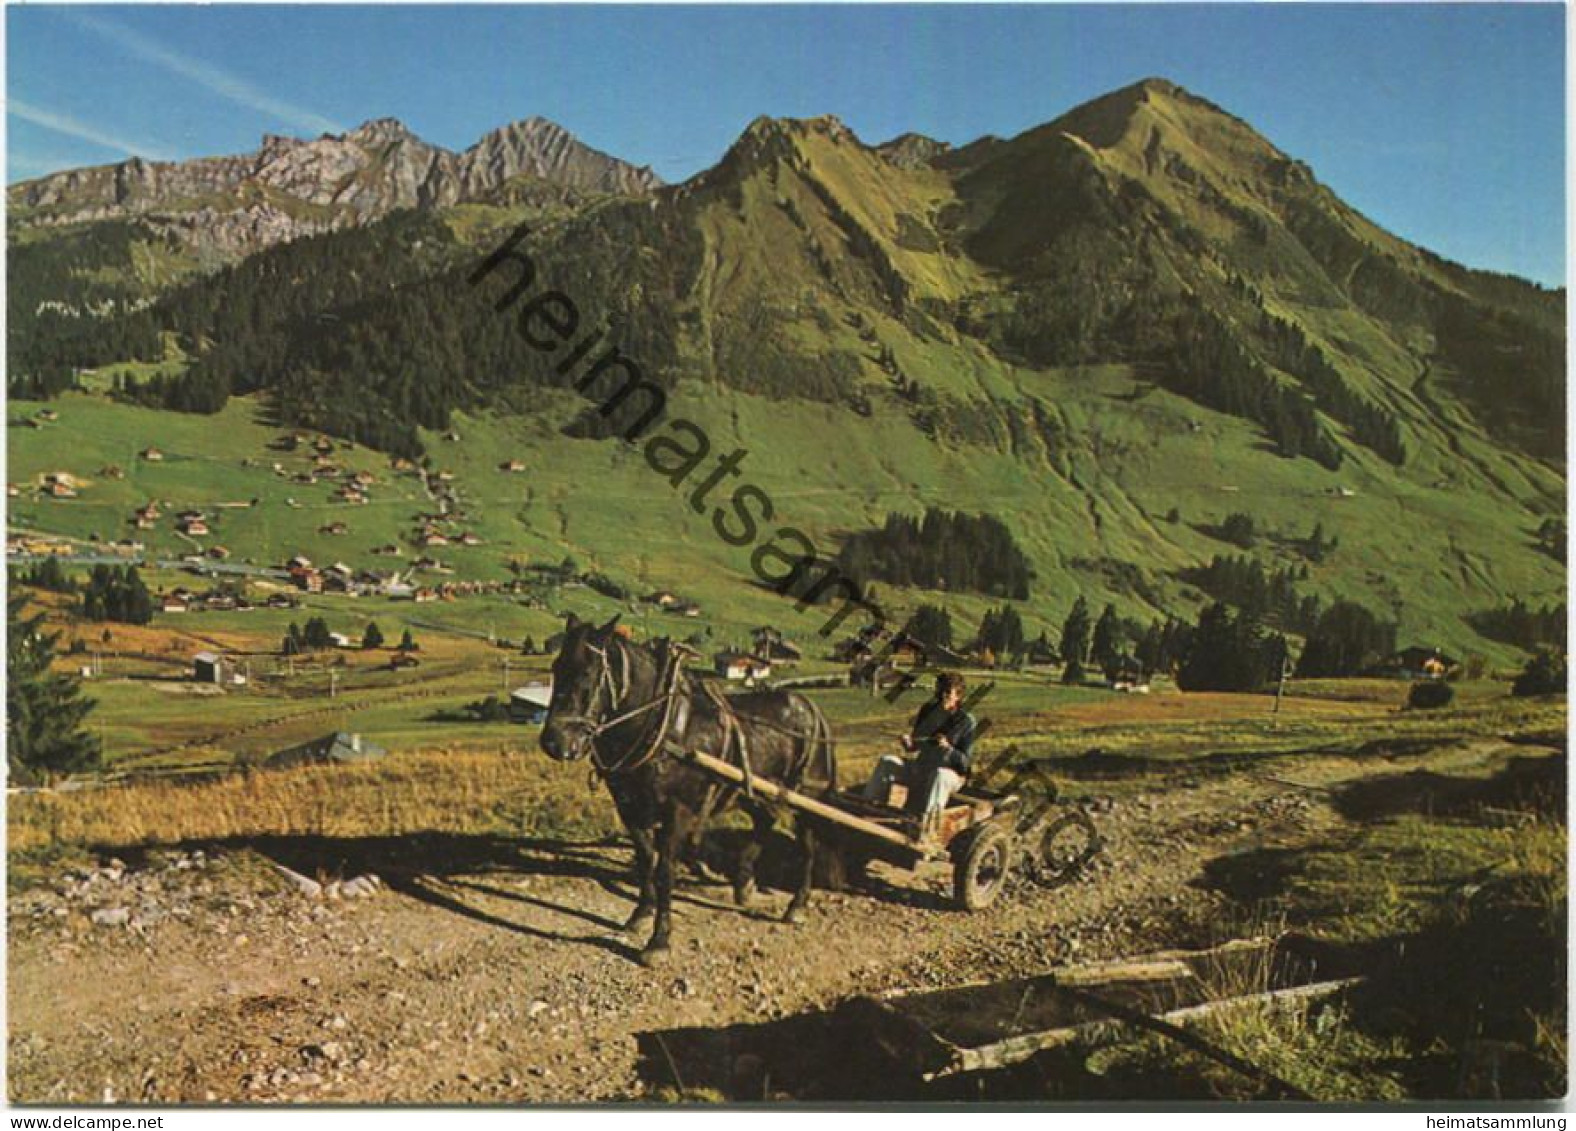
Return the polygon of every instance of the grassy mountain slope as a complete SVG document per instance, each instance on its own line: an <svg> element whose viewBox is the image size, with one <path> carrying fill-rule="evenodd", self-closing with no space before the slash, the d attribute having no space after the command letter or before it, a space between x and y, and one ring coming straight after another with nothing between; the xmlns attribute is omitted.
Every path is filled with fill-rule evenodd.
<svg viewBox="0 0 1576 1131"><path fill-rule="evenodd" d="M1518 596L1544 602L1564 591L1564 567L1536 550L1535 529L1564 506L1562 293L1452 265L1373 226L1240 120L1165 82L1123 89L1020 136L891 160L833 119L754 122L716 168L645 201L546 194L525 177L485 202L272 250L227 272L222 293L196 282L144 315L177 323L198 375L223 372L227 391L262 394L224 409L344 429L401 424L437 466L453 466L486 545L452 553L461 571L497 574L507 553L556 561L565 551L630 584L692 591L727 623L785 619L781 600L749 583L746 551L732 551L634 454L613 440L569 439L561 430L585 405L464 279L474 261L523 219L544 284L559 287L670 392L674 411L705 426L716 450L748 448L746 476L777 498L780 521L804 528L828 552L844 534L929 505L993 512L1009 522L1039 574L1025 610L1037 625L1057 625L1078 591L1138 618L1191 611L1203 598L1178 576L1233 548L1208 533L1228 512L1249 512L1273 537L1256 552L1267 564L1297 564L1290 542L1321 522L1341 548L1312 569L1307 591L1354 598L1401 621L1403 639L1498 655L1462 618ZM272 561L314 536L302 522L237 516L224 538L238 552ZM74 399L72 412L103 416L118 444L188 418ZM14 432L13 481L59 458L59 431ZM942 598L965 621L984 611L984 598L909 592L890 599L895 607ZM77 523L93 502L23 507L28 521ZM356 512L370 548L399 525ZM239 308L256 316L208 335L205 320ZM497 462L522 457L529 475L501 477ZM279 279L300 275L307 285L276 295ZM438 438L452 422L464 439Z"/></svg>

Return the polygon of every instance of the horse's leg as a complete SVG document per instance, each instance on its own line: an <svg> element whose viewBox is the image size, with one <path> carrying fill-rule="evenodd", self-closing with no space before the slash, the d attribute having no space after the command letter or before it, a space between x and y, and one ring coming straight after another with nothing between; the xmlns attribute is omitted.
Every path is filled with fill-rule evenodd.
<svg viewBox="0 0 1576 1131"><path fill-rule="evenodd" d="M800 818L796 822L797 840L801 850L801 868L800 885L784 915L784 922L797 924L803 921L813 883L817 844L814 828L810 821Z"/></svg>
<svg viewBox="0 0 1576 1131"><path fill-rule="evenodd" d="M654 932L639 958L644 965L653 966L663 963L669 957L672 913L672 899L676 859L683 846L688 827L681 810L672 806L656 830L655 843L655 875L656 919Z"/></svg>
<svg viewBox="0 0 1576 1131"><path fill-rule="evenodd" d="M775 826L775 822L772 813L760 805L747 804L746 808L753 823L753 834L747 841L741 853L734 882L734 902L741 907L749 907L756 891L755 866Z"/></svg>
<svg viewBox="0 0 1576 1131"><path fill-rule="evenodd" d="M609 779L610 793L620 819L631 840L634 852L633 880L638 892L636 906L623 928L627 932L636 932L653 918L655 903L654 871L655 861L655 815L650 805L642 803L640 793L629 788L626 779Z"/></svg>
<svg viewBox="0 0 1576 1131"><path fill-rule="evenodd" d="M657 859L655 830L650 827L637 828L632 827L628 830L634 845L634 878L639 892L636 907L623 928L626 932L635 933L651 921L654 915L657 901L655 879Z"/></svg>

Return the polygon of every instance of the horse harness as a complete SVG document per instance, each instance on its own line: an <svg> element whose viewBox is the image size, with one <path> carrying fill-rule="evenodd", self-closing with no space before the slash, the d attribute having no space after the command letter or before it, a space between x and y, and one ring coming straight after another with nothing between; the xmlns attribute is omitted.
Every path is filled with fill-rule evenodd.
<svg viewBox="0 0 1576 1131"><path fill-rule="evenodd" d="M637 770L661 754L683 697L681 692L683 657L688 650L681 646L666 642L657 686L663 689L651 699L602 720L589 715L564 716L563 721L578 724L590 735L593 770L591 781ZM607 648L586 644L599 658L597 681L588 710L595 713L598 698L605 695L609 712L617 710L630 693L630 664L628 652L618 639ZM754 774L750 762L747 737L738 712L725 695L709 682L700 689L716 709L723 734L722 758L729 761L736 750L746 795L754 798ZM605 762L595 740L606 732L634 718L653 712L660 712L648 735L621 759ZM823 737L824 721L808 734L780 726L772 721L754 716L742 716L746 719L812 742ZM615 675L610 651L618 652L618 671Z"/></svg>

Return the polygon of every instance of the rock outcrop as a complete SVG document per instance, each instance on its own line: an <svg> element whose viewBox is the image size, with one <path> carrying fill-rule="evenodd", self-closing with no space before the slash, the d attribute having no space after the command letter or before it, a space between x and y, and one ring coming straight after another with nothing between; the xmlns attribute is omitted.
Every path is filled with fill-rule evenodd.
<svg viewBox="0 0 1576 1131"><path fill-rule="evenodd" d="M535 116L490 132L461 154L426 143L395 118L374 119L343 135L326 134L312 141L268 134L254 153L177 162L157 162L135 157L118 164L71 170L14 185L8 191L14 224L52 226L136 216L176 243L228 260L301 236L369 222L398 209L438 207L488 198L517 178L535 179L552 186L593 193L645 196L663 183L648 167L637 167L585 145L559 125Z"/></svg>

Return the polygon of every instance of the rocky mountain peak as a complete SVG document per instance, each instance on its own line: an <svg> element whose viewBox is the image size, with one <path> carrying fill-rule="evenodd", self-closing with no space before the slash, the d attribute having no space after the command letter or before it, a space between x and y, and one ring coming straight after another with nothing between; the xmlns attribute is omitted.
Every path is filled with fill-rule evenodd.
<svg viewBox="0 0 1576 1131"><path fill-rule="evenodd" d="M379 145L403 141L421 141L400 120L390 117L370 119L345 135L347 139L363 144Z"/></svg>
<svg viewBox="0 0 1576 1131"><path fill-rule="evenodd" d="M637 167L583 144L561 125L537 115L494 129L459 156L457 170L462 195L481 193L523 174L577 189L642 196L663 184L650 167Z"/></svg>
<svg viewBox="0 0 1576 1131"><path fill-rule="evenodd" d="M535 115L492 131L461 155L426 143L395 117L374 118L343 134L327 134L309 140L267 133L251 154L154 163L137 157L114 165L67 171L11 186L7 192L17 223L56 226L139 215L179 242L230 259L308 234L367 222L401 208L439 207L487 197L515 177L525 175L567 189L643 196L663 183L649 168L634 166L582 144L559 124ZM205 201L200 208L187 207L195 197Z"/></svg>
<svg viewBox="0 0 1576 1131"><path fill-rule="evenodd" d="M900 168L911 169L924 167L937 157L952 150L951 144L914 132L906 132L874 147L878 153L891 164Z"/></svg>

